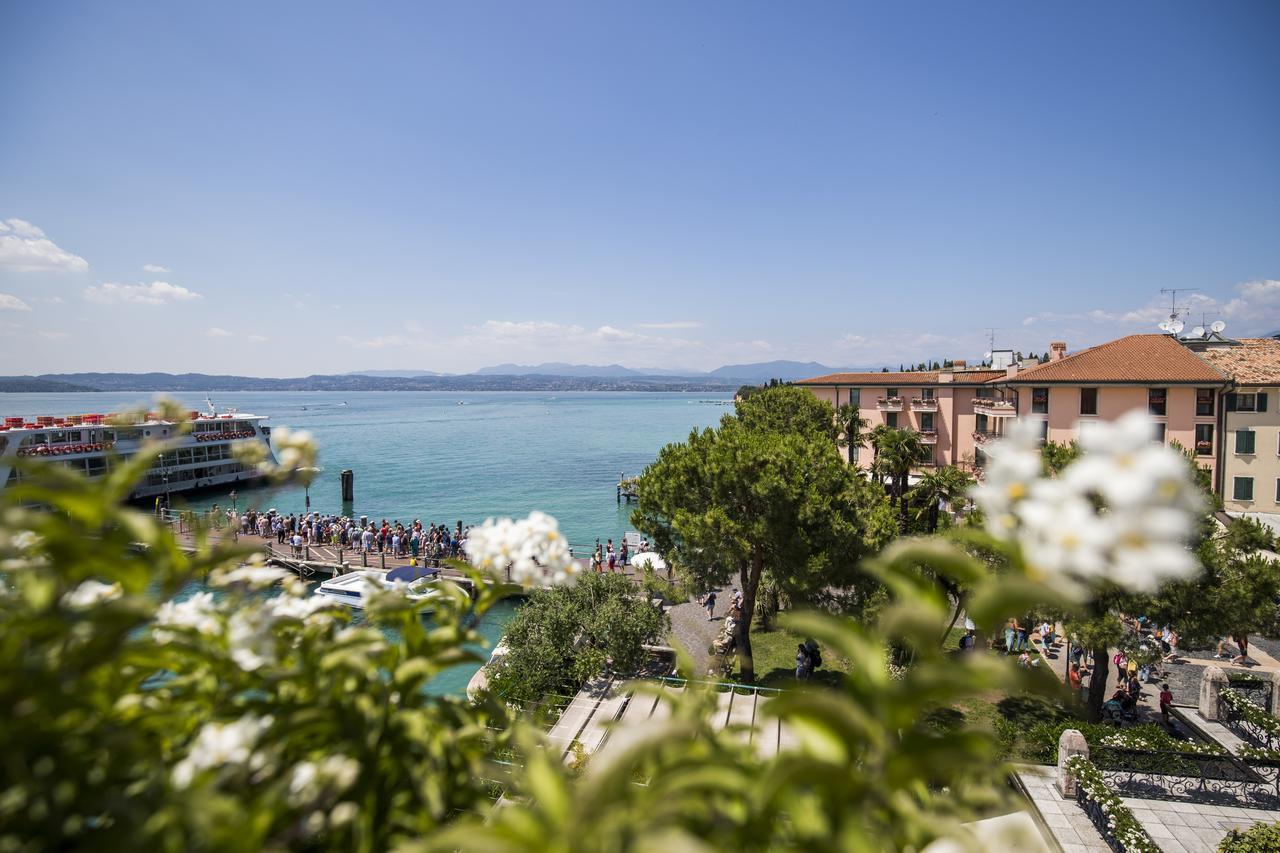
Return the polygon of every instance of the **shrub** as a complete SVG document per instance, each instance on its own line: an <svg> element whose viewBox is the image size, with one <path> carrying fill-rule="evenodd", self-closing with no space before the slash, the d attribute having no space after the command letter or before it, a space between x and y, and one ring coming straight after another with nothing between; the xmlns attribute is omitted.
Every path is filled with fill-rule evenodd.
<svg viewBox="0 0 1280 853"><path fill-rule="evenodd" d="M1218 853L1272 853L1280 849L1280 823L1258 823L1248 830L1231 830L1218 845Z"/></svg>

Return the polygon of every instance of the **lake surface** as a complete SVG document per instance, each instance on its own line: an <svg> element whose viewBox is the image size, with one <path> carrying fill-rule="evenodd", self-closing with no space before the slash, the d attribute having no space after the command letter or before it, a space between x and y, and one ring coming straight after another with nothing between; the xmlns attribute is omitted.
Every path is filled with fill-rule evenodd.
<svg viewBox="0 0 1280 853"><path fill-rule="evenodd" d="M684 440L691 430L716 424L730 409L730 394L580 392L576 393L322 392L245 392L214 395L215 405L270 417L270 425L311 430L318 444L323 472L309 488L313 509L406 522L475 523L492 516L522 516L535 509L554 515L579 554L586 554L596 538L618 541L630 527L628 504L617 505L615 488L621 473L636 475L670 442ZM151 395L143 393L95 393L87 394L0 394L0 416L60 415L121 410L150 403ZM303 488L241 487L236 506L299 512L305 508ZM427 689L440 694L462 695L476 665L456 666L432 680ZM501 636L516 606L505 601L484 617L478 628L492 647ZM201 508L230 505L229 490L174 496L173 505ZM342 506L339 475L347 467L355 472L355 502ZM204 409L203 400L172 394L190 409Z"/></svg>
<svg viewBox="0 0 1280 853"><path fill-rule="evenodd" d="M407 522L471 524L492 516L522 516L535 509L554 515L572 544L582 549L611 537L616 543L629 528L627 505L617 505L615 489L620 474L637 475L666 443L684 440L691 430L716 424L730 409L731 394L570 392L245 392L214 394L215 405L270 417L270 425L310 430L318 443L323 471L309 489L314 510ZM152 394L123 392L72 394L0 394L0 415L66 414L113 411L150 403ZM304 489L238 488L237 506L300 512L305 508ZM230 505L228 490L174 497L174 504L203 508ZM340 471L349 468L355 472L355 502L345 507L341 504ZM204 409L203 399L174 394L189 409Z"/></svg>

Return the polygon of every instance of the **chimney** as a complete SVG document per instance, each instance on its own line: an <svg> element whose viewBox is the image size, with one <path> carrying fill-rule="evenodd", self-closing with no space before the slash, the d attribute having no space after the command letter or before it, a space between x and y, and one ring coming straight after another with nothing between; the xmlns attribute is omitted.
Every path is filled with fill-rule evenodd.
<svg viewBox="0 0 1280 853"><path fill-rule="evenodd" d="M1016 377L1019 371L1019 362L1013 362L1006 367L1006 378L1009 379Z"/></svg>
<svg viewBox="0 0 1280 853"><path fill-rule="evenodd" d="M959 369L967 367L967 360L963 359L959 359L957 360L953 360L953 364L955 368Z"/></svg>
<svg viewBox="0 0 1280 853"><path fill-rule="evenodd" d="M1064 358L1067 354L1067 343L1063 341L1058 341L1050 343L1050 361L1054 362Z"/></svg>

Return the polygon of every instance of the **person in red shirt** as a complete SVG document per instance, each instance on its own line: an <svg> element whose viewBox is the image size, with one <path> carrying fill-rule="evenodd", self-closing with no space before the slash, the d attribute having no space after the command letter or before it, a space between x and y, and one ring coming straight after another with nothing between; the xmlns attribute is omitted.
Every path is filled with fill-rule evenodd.
<svg viewBox="0 0 1280 853"><path fill-rule="evenodd" d="M1167 682L1161 685L1161 692L1159 695L1159 706L1163 721L1167 727L1169 724L1169 711L1173 701L1173 695Z"/></svg>
<svg viewBox="0 0 1280 853"><path fill-rule="evenodd" d="M1072 664L1068 674L1069 685L1072 692L1078 694L1081 690L1081 676L1079 664Z"/></svg>

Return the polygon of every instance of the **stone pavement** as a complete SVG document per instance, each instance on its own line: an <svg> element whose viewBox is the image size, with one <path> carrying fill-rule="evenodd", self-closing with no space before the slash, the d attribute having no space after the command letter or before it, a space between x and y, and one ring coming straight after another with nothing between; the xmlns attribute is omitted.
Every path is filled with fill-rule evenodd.
<svg viewBox="0 0 1280 853"><path fill-rule="evenodd" d="M671 606L667 611L671 621L671 633L673 642L677 643L692 657L694 664L693 677L700 678L707 675L712 662L712 656L709 651L710 645L723 627L724 616L728 612L733 586L718 590L713 621L708 621L705 611L694 599Z"/></svg>
<svg viewBox="0 0 1280 853"><path fill-rule="evenodd" d="M1259 822L1274 822L1280 819L1280 812L1265 810L1184 802L1122 798L1123 802L1140 822L1146 831L1165 853L1214 853L1224 836L1232 829L1247 829Z"/></svg>
<svg viewBox="0 0 1280 853"><path fill-rule="evenodd" d="M1017 768L1016 777L1028 795L1040 820L1065 853L1085 853L1089 851L1110 851L1110 847L1102 838L1085 812L1075 801L1062 798L1055 785L1056 767L1024 765Z"/></svg>

